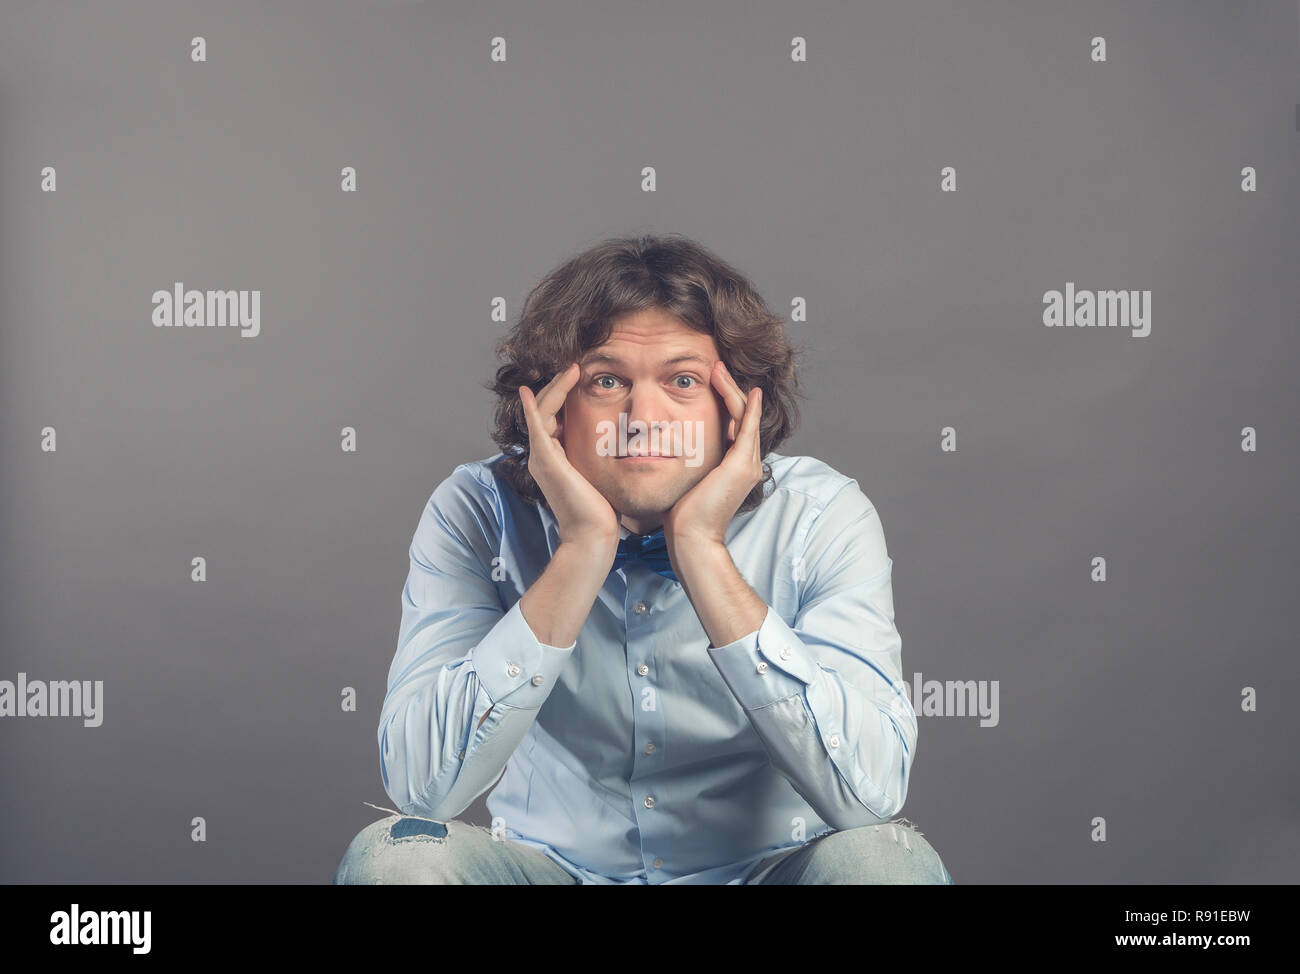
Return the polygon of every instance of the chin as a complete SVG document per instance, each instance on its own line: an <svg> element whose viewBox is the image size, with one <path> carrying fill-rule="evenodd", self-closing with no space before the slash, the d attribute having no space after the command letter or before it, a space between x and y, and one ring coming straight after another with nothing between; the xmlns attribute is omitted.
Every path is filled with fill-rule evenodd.
<svg viewBox="0 0 1300 974"><path fill-rule="evenodd" d="M650 498L643 495L632 496L622 495L623 504L611 504L623 515L638 518L655 517L661 515L671 508L676 501L678 495L668 499L661 496Z"/></svg>

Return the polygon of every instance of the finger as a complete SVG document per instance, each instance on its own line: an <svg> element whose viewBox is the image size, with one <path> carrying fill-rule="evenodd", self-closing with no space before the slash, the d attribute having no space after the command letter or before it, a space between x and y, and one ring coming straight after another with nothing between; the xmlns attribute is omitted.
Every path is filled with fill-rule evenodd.
<svg viewBox="0 0 1300 974"><path fill-rule="evenodd" d="M736 382L723 362L720 360L713 373L715 387L722 396L731 414L738 420L743 414L746 402L746 395Z"/></svg>
<svg viewBox="0 0 1300 974"><path fill-rule="evenodd" d="M531 443L535 443L540 437L543 424L537 410L536 400L531 390L525 385L521 385L518 390L521 403Z"/></svg>
<svg viewBox="0 0 1300 974"><path fill-rule="evenodd" d="M572 371L574 363L570 363L566 368L556 372L548 382L537 392L535 396L539 401L551 390L562 383Z"/></svg>
<svg viewBox="0 0 1300 974"><path fill-rule="evenodd" d="M729 412L732 420L728 427L727 435L730 442L737 438L746 406L746 397L726 368L725 364L720 361L712 373L713 383Z"/></svg>
<svg viewBox="0 0 1300 974"><path fill-rule="evenodd" d="M543 441L553 439L558 428L558 422L553 415L548 415L541 406L537 397L527 386L521 386L521 399L524 403L525 417L528 423L530 439L533 443L535 449L545 448L536 445Z"/></svg>
<svg viewBox="0 0 1300 974"><path fill-rule="evenodd" d="M580 374L580 368L576 362L570 364L566 369L556 374L552 379L541 391L537 397L538 411L543 418L550 418L556 415L560 407L565 401L569 392L576 382Z"/></svg>
<svg viewBox="0 0 1300 974"><path fill-rule="evenodd" d="M762 394L761 387L755 386L751 391L747 401L745 413L736 441L742 445L742 449L750 450L756 458L759 451L759 433L762 408Z"/></svg>

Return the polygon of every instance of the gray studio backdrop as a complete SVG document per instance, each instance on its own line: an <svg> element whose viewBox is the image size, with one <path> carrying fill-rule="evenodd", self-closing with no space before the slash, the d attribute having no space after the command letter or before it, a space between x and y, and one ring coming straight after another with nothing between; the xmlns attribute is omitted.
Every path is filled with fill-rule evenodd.
<svg viewBox="0 0 1300 974"><path fill-rule="evenodd" d="M0 549L0 679L104 681L99 726L71 717L0 717L0 882L328 882L351 836L384 812L375 727L395 646L410 538L431 491L460 462L489 456L494 298L504 298L512 322L529 287L561 260L607 236L655 230L689 235L736 264L807 345L805 424L779 452L814 455L856 478L878 508L890 550L905 676L998 687L997 724L969 715L923 713L905 815L930 838L958 883L1292 882L1300 847L1296 763L1296 394L1300 59L1296 3L523 3L3 3L0 7ZM183 287L260 292L259 330L154 326L152 294ZM1044 295L1068 288L1149 293L1149 327L1044 327ZM481 798L466 817L488 825Z"/></svg>

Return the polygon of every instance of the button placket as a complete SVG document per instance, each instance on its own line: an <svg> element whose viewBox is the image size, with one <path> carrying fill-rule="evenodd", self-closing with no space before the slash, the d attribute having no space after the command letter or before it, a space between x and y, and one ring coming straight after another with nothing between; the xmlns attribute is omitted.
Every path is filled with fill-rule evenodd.
<svg viewBox="0 0 1300 974"><path fill-rule="evenodd" d="M635 752L635 769L646 778L639 783L641 787L653 788L656 777L651 769L660 767L662 759L658 742L663 741L664 719L657 699L654 705L646 706L648 688L657 688L652 669L655 647L651 630L656 622L652 600L628 593L627 633L625 645L631 677L631 688L633 695L633 738L642 742L639 754ZM642 824L643 852L649 857L649 849L658 844L657 830L662 824L656 825L657 816L653 819L647 817ZM642 793L641 805L647 814L656 808L656 795ZM643 860L650 868L659 869L663 863L662 857L655 857L652 866L649 858Z"/></svg>

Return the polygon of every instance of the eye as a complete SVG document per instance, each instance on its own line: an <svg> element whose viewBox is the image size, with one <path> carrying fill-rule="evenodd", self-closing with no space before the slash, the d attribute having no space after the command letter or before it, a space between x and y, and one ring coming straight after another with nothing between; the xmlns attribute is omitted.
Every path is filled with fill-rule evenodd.
<svg viewBox="0 0 1300 974"><path fill-rule="evenodd" d="M606 373L598 375L592 378L591 384L598 389L608 391L616 386L600 384L605 380L610 380L617 384L619 381L615 376ZM685 379L689 380L691 384L685 385L679 385L676 387L683 391L695 388L701 384L699 379L693 375L687 373L683 373L675 377L674 381Z"/></svg>

